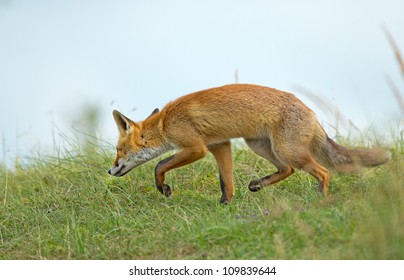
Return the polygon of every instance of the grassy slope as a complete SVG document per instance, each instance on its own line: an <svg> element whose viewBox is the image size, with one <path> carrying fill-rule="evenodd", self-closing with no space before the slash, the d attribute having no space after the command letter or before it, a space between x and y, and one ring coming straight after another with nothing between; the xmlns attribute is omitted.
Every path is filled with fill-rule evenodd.
<svg viewBox="0 0 404 280"><path fill-rule="evenodd" d="M326 201L320 194L313 179L301 171L273 187L269 187L258 193L250 193L246 187L250 180L266 175L274 169L271 165L249 152L241 149L234 151L236 195L232 203L226 206L219 205L220 191L216 166L211 156L194 164L167 174L167 181L174 189L173 197L166 199L153 186L153 172L156 161L141 166L123 178L112 178L106 172L114 155L101 152L89 152L64 158L38 159L26 167L19 167L14 173L0 168L0 259L404 259L404 180L402 173L404 160L402 147L395 145L392 159L386 166L365 170L356 176L332 175L330 197Z"/></svg>

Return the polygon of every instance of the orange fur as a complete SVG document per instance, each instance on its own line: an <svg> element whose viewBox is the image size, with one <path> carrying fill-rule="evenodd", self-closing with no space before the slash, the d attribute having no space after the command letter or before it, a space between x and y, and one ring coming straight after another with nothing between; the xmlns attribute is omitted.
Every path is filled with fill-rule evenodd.
<svg viewBox="0 0 404 280"><path fill-rule="evenodd" d="M233 84L192 93L179 98L167 104L161 111L155 110L148 118L141 122L134 122L117 111L112 112L120 133L115 161L109 173L115 176L123 176L133 168L169 150L176 149L177 153L159 162L155 170L155 183L160 192L168 196L171 195L171 189L164 181L165 173L203 158L209 151L213 154L218 164L222 194L221 203L229 203L234 195L231 148L230 138L244 138L248 146L259 155L267 159L277 167L278 171L259 180L252 181L249 185L250 191L258 191L264 186L273 184L293 174L296 168L306 171L317 179L325 196L330 178L328 168L343 171L354 169L359 165L366 166L375 166L388 161L385 151L380 149L358 150L351 150L338 145L328 137L311 110L292 94L275 89L256 85L242 84Z"/></svg>

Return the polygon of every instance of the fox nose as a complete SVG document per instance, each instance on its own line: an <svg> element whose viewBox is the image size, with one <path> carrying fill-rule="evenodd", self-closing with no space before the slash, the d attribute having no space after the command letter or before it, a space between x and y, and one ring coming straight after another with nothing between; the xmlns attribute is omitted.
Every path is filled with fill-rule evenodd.
<svg viewBox="0 0 404 280"><path fill-rule="evenodd" d="M111 174L111 169L109 169L108 172L108 174L112 175Z"/></svg>

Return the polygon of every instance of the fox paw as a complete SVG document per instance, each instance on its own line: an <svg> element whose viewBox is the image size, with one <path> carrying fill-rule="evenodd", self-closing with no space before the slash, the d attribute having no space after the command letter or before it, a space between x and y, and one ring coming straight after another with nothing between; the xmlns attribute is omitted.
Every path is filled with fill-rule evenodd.
<svg viewBox="0 0 404 280"><path fill-rule="evenodd" d="M230 203L230 201L225 194L223 194L220 200L220 204L226 205Z"/></svg>
<svg viewBox="0 0 404 280"><path fill-rule="evenodd" d="M251 192L256 192L262 189L263 186L262 185L261 180L254 180L250 182L248 188Z"/></svg>
<svg viewBox="0 0 404 280"><path fill-rule="evenodd" d="M167 197L170 197L172 193L171 187L168 185L164 183L163 182L163 186L157 186L158 190Z"/></svg>

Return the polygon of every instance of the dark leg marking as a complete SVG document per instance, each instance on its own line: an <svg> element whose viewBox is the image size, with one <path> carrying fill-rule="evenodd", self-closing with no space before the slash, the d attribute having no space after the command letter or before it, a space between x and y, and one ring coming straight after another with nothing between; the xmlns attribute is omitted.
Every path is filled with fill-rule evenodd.
<svg viewBox="0 0 404 280"><path fill-rule="evenodd" d="M171 187L167 184L164 183L164 173L160 173L160 170L162 166L163 166L171 160L174 156L174 155L171 156L161 161L156 165L155 172L155 183L156 187L160 192L161 193L167 197L171 196L172 192Z"/></svg>
<svg viewBox="0 0 404 280"><path fill-rule="evenodd" d="M222 194L220 201L221 204L228 204L229 202L227 198L227 195L225 183L223 180L221 175L219 175L220 179L220 186Z"/></svg>

